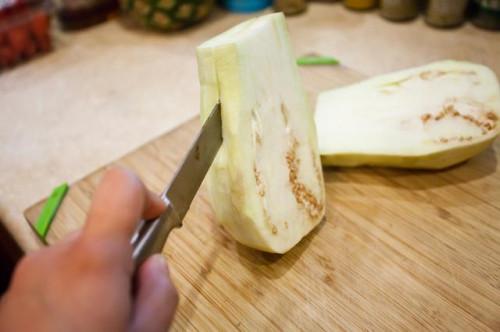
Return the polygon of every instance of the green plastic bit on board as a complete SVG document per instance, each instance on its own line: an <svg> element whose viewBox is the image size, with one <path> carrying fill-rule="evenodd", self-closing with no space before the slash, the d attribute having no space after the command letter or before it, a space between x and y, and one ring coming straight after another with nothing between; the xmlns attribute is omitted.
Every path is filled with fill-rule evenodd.
<svg viewBox="0 0 500 332"><path fill-rule="evenodd" d="M43 239L45 239L51 224L67 192L69 187L67 183L64 183L53 189L52 193L46 201L38 218L35 225L35 229L39 236Z"/></svg>
<svg viewBox="0 0 500 332"><path fill-rule="evenodd" d="M338 65L340 62L336 59L332 57L328 56L311 55L308 55L300 57L297 60L297 64L301 66L318 65Z"/></svg>

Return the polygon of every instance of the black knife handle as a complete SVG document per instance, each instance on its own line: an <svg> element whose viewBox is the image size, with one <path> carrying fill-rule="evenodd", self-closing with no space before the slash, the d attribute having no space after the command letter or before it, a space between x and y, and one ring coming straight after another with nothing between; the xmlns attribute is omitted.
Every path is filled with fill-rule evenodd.
<svg viewBox="0 0 500 332"><path fill-rule="evenodd" d="M165 200L167 207L164 213L157 218L152 220L142 221L132 241L133 251L132 257L136 269L150 256L157 253L161 253L164 245L171 230L182 225L182 222L178 216L172 204L166 198Z"/></svg>

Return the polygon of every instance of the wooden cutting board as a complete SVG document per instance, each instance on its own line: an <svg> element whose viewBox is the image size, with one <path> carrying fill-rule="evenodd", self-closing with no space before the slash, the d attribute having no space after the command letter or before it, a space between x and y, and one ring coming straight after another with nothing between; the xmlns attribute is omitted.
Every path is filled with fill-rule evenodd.
<svg viewBox="0 0 500 332"><path fill-rule="evenodd" d="M216 224L203 186L195 199L182 227L171 234L163 251L169 262L174 280L181 294L181 299L173 330L329 330L466 330L500 330L500 173L498 164L500 145L498 140L494 146L470 161L447 170L437 172L368 168L344 169L330 168L324 169L327 195L327 212L325 220L286 255L274 255L255 251L237 243ZM152 191L160 192L169 181L200 126L196 118L149 143L116 161L136 171ZM94 192L106 166L73 184L56 217L47 238L51 245L82 226ZM357 81L363 76L347 68L302 69L306 87L310 88L312 101L317 91ZM44 201L26 210L25 215L30 224L35 222Z"/></svg>

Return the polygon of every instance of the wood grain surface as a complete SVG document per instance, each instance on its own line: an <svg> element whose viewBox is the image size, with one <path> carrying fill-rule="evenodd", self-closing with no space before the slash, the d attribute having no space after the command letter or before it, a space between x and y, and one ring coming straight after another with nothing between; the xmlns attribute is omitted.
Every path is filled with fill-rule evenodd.
<svg viewBox="0 0 500 332"><path fill-rule="evenodd" d="M440 172L410 171L378 168L324 169L327 198L327 212L324 221L287 254L277 255L262 253L238 244L216 224L203 186L194 201L182 228L173 231L163 250L182 298L172 330L244 330L249 331L282 330L334 331L339 330L409 330L500 331L500 173L498 163L500 145L498 140L494 146L466 163ZM125 156L116 162L135 170L152 190L159 192L171 177L199 128L198 120L194 119ZM48 243L54 243L82 226L94 191L105 169L102 168L72 185L48 235ZM362 76L345 68L327 69L302 70L313 101L317 91L359 80ZM25 212L28 221L34 221L40 210L42 201Z"/></svg>
<svg viewBox="0 0 500 332"><path fill-rule="evenodd" d="M199 111L199 86L196 68L195 49L200 43L242 21L272 10L248 14L237 14L218 9L203 23L177 33L165 34L127 27L118 18L79 32L62 32L53 25L54 51L0 74L0 214L0 221L14 236L22 248L27 251L37 250L41 245L24 221L22 211L50 193L51 189L64 181L74 182L87 174L161 135L189 119ZM335 56L346 66L370 76L444 59L466 60L487 65L500 76L500 52L499 33L479 29L469 23L453 29L439 30L426 25L422 16L412 21L400 23L385 21L376 11L358 12L345 9L340 1L310 2L305 13L287 18L291 40L297 56L312 52Z"/></svg>

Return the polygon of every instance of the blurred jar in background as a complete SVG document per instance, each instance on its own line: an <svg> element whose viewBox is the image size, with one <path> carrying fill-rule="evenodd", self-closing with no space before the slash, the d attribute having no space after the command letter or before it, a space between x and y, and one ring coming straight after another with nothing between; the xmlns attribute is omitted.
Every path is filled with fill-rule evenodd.
<svg viewBox="0 0 500 332"><path fill-rule="evenodd" d="M468 0L429 0L426 12L426 22L430 25L437 27L451 27L456 26L461 24L464 20L465 11L467 6Z"/></svg>
<svg viewBox="0 0 500 332"><path fill-rule="evenodd" d="M500 30L500 0L473 0L474 8L474 13L471 21L475 25L481 28L492 30Z"/></svg>
<svg viewBox="0 0 500 332"><path fill-rule="evenodd" d="M191 26L203 20L209 15L213 8L214 4L214 0L120 0L121 9L127 16L130 20L142 26L166 32L180 30Z"/></svg>
<svg viewBox="0 0 500 332"><path fill-rule="evenodd" d="M250 13L254 12L259 11L268 7L271 6L272 2L271 0L219 0L219 2L222 6L230 11L244 13Z"/></svg>
<svg viewBox="0 0 500 332"><path fill-rule="evenodd" d="M343 0L344 5L348 8L350 9L359 10L365 10L375 8L377 5L378 0Z"/></svg>
<svg viewBox="0 0 500 332"><path fill-rule="evenodd" d="M389 20L396 21L402 21L409 20L414 18L418 15L419 11L419 0L380 0L380 12L381 16Z"/></svg>
<svg viewBox="0 0 500 332"><path fill-rule="evenodd" d="M286 16L295 15L303 12L306 10L307 6L306 0L274 0L273 6L275 11L279 12L283 12Z"/></svg>
<svg viewBox="0 0 500 332"><path fill-rule="evenodd" d="M55 4L57 16L63 29L68 30L74 30L89 27L107 20L118 8L118 0L53 0L54 5Z"/></svg>

